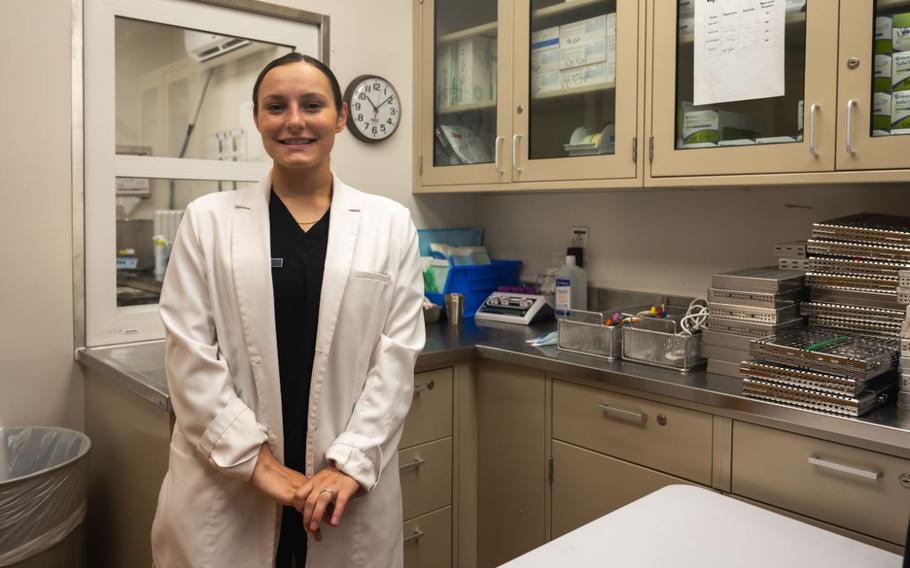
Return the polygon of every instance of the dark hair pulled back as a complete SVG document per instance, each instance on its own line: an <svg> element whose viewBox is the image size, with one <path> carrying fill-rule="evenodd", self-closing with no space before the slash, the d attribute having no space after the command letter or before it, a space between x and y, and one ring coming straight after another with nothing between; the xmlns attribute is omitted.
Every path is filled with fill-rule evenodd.
<svg viewBox="0 0 910 568"><path fill-rule="evenodd" d="M254 113L258 112L258 97L260 85L267 73L274 68L280 66L300 62L304 62L316 68L328 78L332 91L336 109L340 111L342 107L342 96L340 86L336 77L329 67L319 60L313 57L297 52L292 52L275 59L270 62L262 69L255 82L252 94Z"/></svg>

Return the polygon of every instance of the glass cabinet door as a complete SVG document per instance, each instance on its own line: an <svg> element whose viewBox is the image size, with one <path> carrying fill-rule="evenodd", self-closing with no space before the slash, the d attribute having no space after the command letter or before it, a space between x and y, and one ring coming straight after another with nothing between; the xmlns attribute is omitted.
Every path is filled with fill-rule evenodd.
<svg viewBox="0 0 910 568"><path fill-rule="evenodd" d="M508 75L511 58L510 37L504 37L507 27L499 24L511 19L511 0L426 0L421 7L420 59L422 83L420 87L420 144L418 171L424 185L497 183L510 180L510 172L507 166L511 157L505 139L511 128L506 103L511 97L511 84Z"/></svg>
<svg viewBox="0 0 910 568"><path fill-rule="evenodd" d="M910 0L841 0L841 25L839 65L837 169L848 170L904 168L910 167Z"/></svg>
<svg viewBox="0 0 910 568"><path fill-rule="evenodd" d="M694 0L654 1L654 40L651 95L653 148L651 176L685 176L827 171L834 169L836 78L838 8L834 3L821 0L740 0L729 3L701 3Z"/></svg>
<svg viewBox="0 0 910 568"><path fill-rule="evenodd" d="M568 180L630 178L636 177L638 106L639 2L632 0L520 0L516 2L515 28L516 32L514 130L510 143L515 160L512 164L513 181Z"/></svg>

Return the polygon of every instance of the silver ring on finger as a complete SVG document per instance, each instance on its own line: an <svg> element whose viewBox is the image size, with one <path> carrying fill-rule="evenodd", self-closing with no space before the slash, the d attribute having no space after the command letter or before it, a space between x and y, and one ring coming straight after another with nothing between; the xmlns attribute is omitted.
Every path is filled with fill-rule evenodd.
<svg viewBox="0 0 910 568"><path fill-rule="evenodd" d="M320 487L320 494L323 493L329 493L333 499L337 498L338 490L333 488L324 487Z"/></svg>

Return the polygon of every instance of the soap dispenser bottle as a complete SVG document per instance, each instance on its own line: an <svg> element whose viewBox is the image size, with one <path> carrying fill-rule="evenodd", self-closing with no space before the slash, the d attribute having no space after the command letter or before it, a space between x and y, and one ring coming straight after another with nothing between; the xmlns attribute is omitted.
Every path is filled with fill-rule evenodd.
<svg viewBox="0 0 910 568"><path fill-rule="evenodd" d="M555 299L557 317L564 317L569 315L572 310L587 310L587 279L586 272L576 265L576 259L574 255L567 255L565 265L558 270L556 274Z"/></svg>

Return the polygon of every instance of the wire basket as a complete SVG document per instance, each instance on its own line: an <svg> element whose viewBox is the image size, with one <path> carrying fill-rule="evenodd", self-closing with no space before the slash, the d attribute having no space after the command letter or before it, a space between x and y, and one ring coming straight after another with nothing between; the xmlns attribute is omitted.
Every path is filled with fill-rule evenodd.
<svg viewBox="0 0 910 568"><path fill-rule="evenodd" d="M558 348L564 351L605 358L609 360L621 358L622 342L622 326L616 326L608 327L604 325L604 314L600 312L592 312L573 309L567 317L558 319Z"/></svg>
<svg viewBox="0 0 910 568"><path fill-rule="evenodd" d="M656 318L644 317L638 322L624 327L622 334L622 358L628 360L686 372L705 364L706 360L700 356L701 334L697 333L689 336L677 335L677 322L669 318Z"/></svg>

